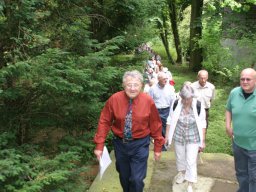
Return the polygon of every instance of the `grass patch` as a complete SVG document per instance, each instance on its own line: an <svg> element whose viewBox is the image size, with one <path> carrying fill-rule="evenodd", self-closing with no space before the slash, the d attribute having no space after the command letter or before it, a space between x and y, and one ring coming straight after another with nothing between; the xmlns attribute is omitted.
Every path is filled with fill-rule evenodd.
<svg viewBox="0 0 256 192"><path fill-rule="evenodd" d="M219 152L228 154L232 155L231 145L231 141L229 137L226 135L225 124L225 110L226 102L228 97L228 93L227 93L225 88L220 88L220 85L216 85L216 98L213 102L213 104L210 110L209 127L208 126L207 136L206 141L207 139L206 145L207 143L206 152L216 153Z"/></svg>

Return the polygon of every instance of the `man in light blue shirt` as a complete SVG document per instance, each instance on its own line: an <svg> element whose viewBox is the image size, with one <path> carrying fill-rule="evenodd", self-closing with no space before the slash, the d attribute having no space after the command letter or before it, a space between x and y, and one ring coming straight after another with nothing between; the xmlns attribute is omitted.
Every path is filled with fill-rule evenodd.
<svg viewBox="0 0 256 192"><path fill-rule="evenodd" d="M165 137L166 129L166 123L172 103L176 98L176 93L175 95L174 89L168 82L168 78L166 73L162 72L159 72L157 77L158 79L158 83L157 83L150 88L149 93L149 94L153 99L158 110L162 123L162 133L163 137ZM166 151L166 149L163 145L163 151Z"/></svg>

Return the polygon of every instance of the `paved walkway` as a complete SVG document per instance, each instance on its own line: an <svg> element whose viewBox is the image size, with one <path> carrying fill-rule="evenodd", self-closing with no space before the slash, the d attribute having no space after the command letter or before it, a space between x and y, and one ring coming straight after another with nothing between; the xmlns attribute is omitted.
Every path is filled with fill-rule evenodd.
<svg viewBox="0 0 256 192"><path fill-rule="evenodd" d="M198 182L194 186L194 192L235 192L238 187L235 176L233 161L233 157L225 154L215 154L202 153L202 161L198 160ZM172 150L162 153L161 161L157 162L153 161L153 153L151 150L148 162L148 170L146 179L144 180L145 184L144 192L185 192L186 190L187 183L179 184L174 183L176 173L175 157ZM115 169L115 161L113 153L111 153L112 162L104 174L102 179L100 181L98 175L94 181L89 190L89 192L120 192L122 191L121 187L119 183L118 175Z"/></svg>

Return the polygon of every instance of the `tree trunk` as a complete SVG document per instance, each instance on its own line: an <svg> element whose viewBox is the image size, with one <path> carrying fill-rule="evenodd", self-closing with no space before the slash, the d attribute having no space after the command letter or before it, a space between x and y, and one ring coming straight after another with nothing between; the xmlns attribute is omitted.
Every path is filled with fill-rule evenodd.
<svg viewBox="0 0 256 192"><path fill-rule="evenodd" d="M173 36L176 50L177 56L176 63L182 63L182 52L180 40L178 31L177 22L176 8L176 4L175 0L168 0L169 12L170 19L172 28Z"/></svg>
<svg viewBox="0 0 256 192"><path fill-rule="evenodd" d="M168 59L171 63L173 66L175 63L170 53L169 46L168 37L168 33L167 22L166 24L167 20L167 19L165 15L162 15L163 21L163 34L162 32L164 40L165 44L165 46L164 44L167 55Z"/></svg>
<svg viewBox="0 0 256 192"><path fill-rule="evenodd" d="M173 66L175 63L170 53L169 48L169 44L167 39L163 32L160 32L160 36L166 52L168 59L168 60Z"/></svg>
<svg viewBox="0 0 256 192"><path fill-rule="evenodd" d="M166 26L166 20L164 15L162 15L162 20L163 18L162 23L160 20L156 20L156 24L159 31L160 31L159 34L165 49L168 59L168 60L173 66L175 63L170 53L169 49L168 34Z"/></svg>
<svg viewBox="0 0 256 192"><path fill-rule="evenodd" d="M192 0L191 5L191 13L190 32L190 68L192 68L192 70L196 72L202 68L202 63L203 59L202 54L202 48L199 47L198 40L200 40L202 36L202 24L201 20L203 4L203 0Z"/></svg>

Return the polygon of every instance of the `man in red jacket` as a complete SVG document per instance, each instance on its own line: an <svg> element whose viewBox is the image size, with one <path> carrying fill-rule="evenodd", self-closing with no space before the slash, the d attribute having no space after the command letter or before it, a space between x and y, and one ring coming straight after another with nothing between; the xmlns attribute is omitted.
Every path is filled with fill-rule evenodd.
<svg viewBox="0 0 256 192"><path fill-rule="evenodd" d="M123 84L124 90L116 93L111 96L106 103L101 113L96 134L95 133L94 141L96 145L94 152L98 160L99 160L102 154L105 140L108 133L111 129L114 135L113 142L116 160L116 169L119 174L119 178L124 192L142 192L144 187L144 183L143 181L146 176L147 166L147 162L149 151L150 137L154 138L154 156L155 160L159 160L161 155L161 150L164 143L164 139L162 135L162 129L161 120L154 102L150 96L141 92L143 84L143 78L141 73L135 70L126 72L123 77Z"/></svg>

